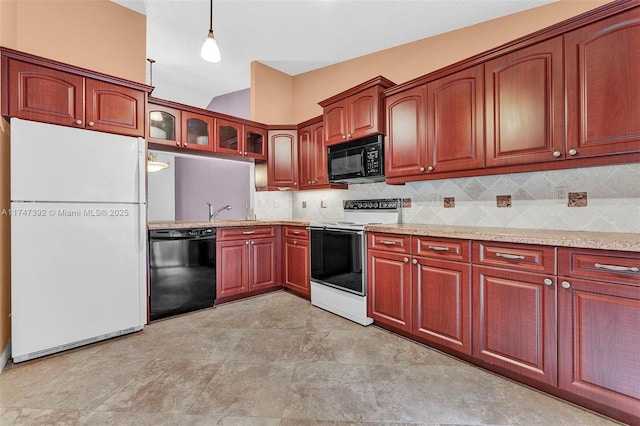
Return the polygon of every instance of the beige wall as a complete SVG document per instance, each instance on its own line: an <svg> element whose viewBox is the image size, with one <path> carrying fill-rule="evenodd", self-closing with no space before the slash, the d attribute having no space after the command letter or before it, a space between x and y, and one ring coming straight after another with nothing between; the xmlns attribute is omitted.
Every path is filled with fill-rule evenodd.
<svg viewBox="0 0 640 426"><path fill-rule="evenodd" d="M286 124L295 123L293 112L293 77L254 60L251 64L251 88L259 88L259 90L251 90L251 119L259 122L273 124Z"/></svg>
<svg viewBox="0 0 640 426"><path fill-rule="evenodd" d="M9 341L11 328L10 317L11 300L10 283L10 217L1 212L10 210L10 190L9 173L5 172L9 170L9 127L8 123L5 119L0 117L0 229L0 353L3 351Z"/></svg>
<svg viewBox="0 0 640 426"><path fill-rule="evenodd" d="M138 82L144 83L146 74L146 16L106 0L0 0L0 45Z"/></svg>
<svg viewBox="0 0 640 426"><path fill-rule="evenodd" d="M576 0L562 0L558 2L493 20L375 53L292 77L293 85L293 122L297 123L321 114L322 110L316 103L378 75L382 75L399 84L487 50L597 7L609 2L601 0L586 1ZM265 113L270 107L272 100L260 94L269 84L269 77L266 73L253 78L259 86L251 86L256 94L256 103L253 107L256 119L269 116ZM254 72L263 73L262 68L255 67Z"/></svg>

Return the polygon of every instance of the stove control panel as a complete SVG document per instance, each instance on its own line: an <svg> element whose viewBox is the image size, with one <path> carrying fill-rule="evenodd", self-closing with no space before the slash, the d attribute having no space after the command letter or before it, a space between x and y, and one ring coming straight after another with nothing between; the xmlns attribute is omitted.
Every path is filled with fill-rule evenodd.
<svg viewBox="0 0 640 426"><path fill-rule="evenodd" d="M401 205L401 200L394 198L392 199L381 199L359 200L346 200L344 203L344 210L396 210L400 209Z"/></svg>

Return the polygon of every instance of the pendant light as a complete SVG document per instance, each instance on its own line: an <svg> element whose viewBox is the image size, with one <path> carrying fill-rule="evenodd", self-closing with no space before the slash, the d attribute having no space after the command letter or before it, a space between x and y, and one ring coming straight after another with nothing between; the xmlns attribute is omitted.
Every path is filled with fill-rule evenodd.
<svg viewBox="0 0 640 426"><path fill-rule="evenodd" d="M202 46L201 51L201 57L206 61L215 63L220 62L221 58L220 50L216 39L215 39L212 27L213 11L213 0L210 0L210 23L208 35L205 41Z"/></svg>
<svg viewBox="0 0 640 426"><path fill-rule="evenodd" d="M157 161L156 156L156 154L154 153L149 152L148 154L147 167L147 171L151 173L159 171L165 169L169 167L169 163L167 162Z"/></svg>

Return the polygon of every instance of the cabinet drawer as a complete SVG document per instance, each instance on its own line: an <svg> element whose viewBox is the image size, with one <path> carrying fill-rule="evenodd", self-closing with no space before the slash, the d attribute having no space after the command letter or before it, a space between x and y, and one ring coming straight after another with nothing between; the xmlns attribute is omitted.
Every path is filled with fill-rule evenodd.
<svg viewBox="0 0 640 426"><path fill-rule="evenodd" d="M218 240L233 240L251 238L262 238L275 237L275 228L272 226L252 226L250 227L241 227L219 228L217 236Z"/></svg>
<svg viewBox="0 0 640 426"><path fill-rule="evenodd" d="M471 245L468 240L462 240L435 238L422 237L413 236L412 254L420 256L468 262L470 261L470 249Z"/></svg>
<svg viewBox="0 0 640 426"><path fill-rule="evenodd" d="M388 252L409 253L410 251L410 243L411 237L407 235L401 235L378 233L370 233L368 236L368 249L375 249Z"/></svg>
<svg viewBox="0 0 640 426"><path fill-rule="evenodd" d="M288 238L304 239L308 240L309 236L309 231L306 227L300 226L284 226L283 237Z"/></svg>
<svg viewBox="0 0 640 426"><path fill-rule="evenodd" d="M640 285L640 253L630 252L619 252L603 250L580 249L570 248L559 248L558 255L558 275L570 277L592 279L617 283Z"/></svg>
<svg viewBox="0 0 640 426"><path fill-rule="evenodd" d="M474 241L472 245L472 263L477 264L491 266L495 266L544 273L555 274L555 248L548 246L521 244L501 243L497 243L481 241Z"/></svg>

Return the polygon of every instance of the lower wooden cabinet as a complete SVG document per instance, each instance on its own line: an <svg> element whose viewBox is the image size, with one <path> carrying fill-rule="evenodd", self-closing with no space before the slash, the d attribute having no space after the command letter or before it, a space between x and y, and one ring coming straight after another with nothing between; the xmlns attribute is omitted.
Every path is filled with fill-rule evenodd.
<svg viewBox="0 0 640 426"><path fill-rule="evenodd" d="M572 393L607 405L623 411L640 419L640 271L640 253L615 253L593 250L561 248L559 254L558 318L559 346L559 387Z"/></svg>
<svg viewBox="0 0 640 426"><path fill-rule="evenodd" d="M216 253L217 259L217 288L216 295L218 299L233 296L237 296L245 293L278 286L278 242L274 227L244 227L240 228L224 228L218 229Z"/></svg>
<svg viewBox="0 0 640 426"><path fill-rule="evenodd" d="M395 253L376 250L368 250L368 283L367 292L368 314L376 322L388 325L397 329L410 332L412 328L412 297L411 266L409 254Z"/></svg>
<svg viewBox="0 0 640 426"><path fill-rule="evenodd" d="M307 229L303 227L283 226L282 254L283 262L282 267L283 283L284 287L294 291L306 297L310 297L310 268L309 245L309 234Z"/></svg>

